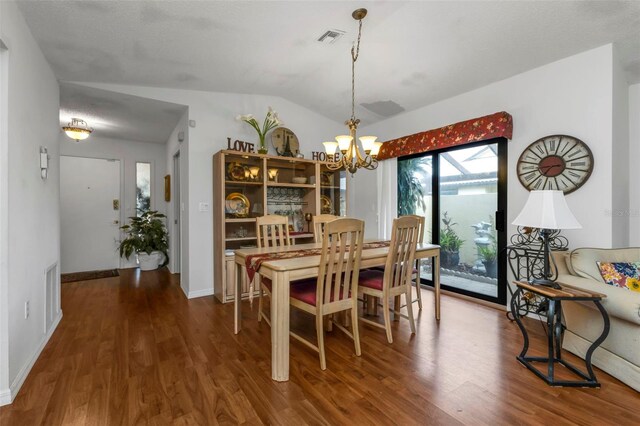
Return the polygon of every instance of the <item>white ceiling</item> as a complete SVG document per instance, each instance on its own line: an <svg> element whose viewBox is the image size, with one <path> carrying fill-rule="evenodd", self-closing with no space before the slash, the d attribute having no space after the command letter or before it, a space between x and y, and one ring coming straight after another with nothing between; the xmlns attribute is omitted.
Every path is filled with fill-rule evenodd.
<svg viewBox="0 0 640 426"><path fill-rule="evenodd" d="M411 110L488 84L570 55L612 42L618 43L630 82L640 82L640 1L634 1L489 1L449 2L351 1L333 2L319 1L277 2L269 1L83 1L22 1L20 7L32 32L61 81L113 83L281 96L341 122L350 115L350 46L357 31L357 23L350 17L353 9L366 6L370 13L364 21L360 60L356 68L356 103L370 105L377 114L358 105L356 113L367 124L380 120L385 111ZM345 30L345 36L333 44L320 44L315 40L328 29Z"/></svg>
<svg viewBox="0 0 640 426"><path fill-rule="evenodd" d="M172 132L187 108L186 106L103 90L70 83L60 83L60 126L68 125L72 118L80 118L84 120L94 129L93 136L98 136L133 141L163 144L167 142Z"/></svg>

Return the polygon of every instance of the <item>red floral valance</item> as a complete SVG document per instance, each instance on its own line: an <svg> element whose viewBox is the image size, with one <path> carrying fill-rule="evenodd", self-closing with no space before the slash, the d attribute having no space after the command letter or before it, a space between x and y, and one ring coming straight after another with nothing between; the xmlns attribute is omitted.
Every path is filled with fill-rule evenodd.
<svg viewBox="0 0 640 426"><path fill-rule="evenodd" d="M451 125L406 136L383 143L379 151L378 160L382 160L392 158L420 153L443 148L502 137L512 139L512 116L506 112L499 112L491 115L456 123Z"/></svg>

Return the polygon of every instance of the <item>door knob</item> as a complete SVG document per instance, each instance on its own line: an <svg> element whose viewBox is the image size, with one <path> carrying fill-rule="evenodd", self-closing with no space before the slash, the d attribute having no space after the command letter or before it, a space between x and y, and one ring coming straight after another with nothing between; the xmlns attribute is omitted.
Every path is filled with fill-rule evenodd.
<svg viewBox="0 0 640 426"><path fill-rule="evenodd" d="M113 224L117 224L115 225L119 224L119 220L115 220L114 219Z"/></svg>

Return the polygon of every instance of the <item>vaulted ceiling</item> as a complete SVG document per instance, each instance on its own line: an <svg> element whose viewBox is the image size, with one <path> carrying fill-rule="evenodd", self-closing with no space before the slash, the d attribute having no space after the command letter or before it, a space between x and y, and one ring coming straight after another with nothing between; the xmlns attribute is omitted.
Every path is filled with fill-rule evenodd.
<svg viewBox="0 0 640 426"><path fill-rule="evenodd" d="M356 101L359 105L356 113L368 124L403 110L409 110L471 90L579 52L612 42L617 42L630 82L640 82L640 2L634 1L533 1L403 2L399 1L351 2L306 1L290 2L256 1L21 1L20 7L31 30L60 81L113 83L281 96L341 122L350 115L350 46L357 33L357 24L350 15L358 7L365 7L370 11L364 22L360 59L356 67ZM344 30L346 34L332 45L316 41L328 29Z"/></svg>

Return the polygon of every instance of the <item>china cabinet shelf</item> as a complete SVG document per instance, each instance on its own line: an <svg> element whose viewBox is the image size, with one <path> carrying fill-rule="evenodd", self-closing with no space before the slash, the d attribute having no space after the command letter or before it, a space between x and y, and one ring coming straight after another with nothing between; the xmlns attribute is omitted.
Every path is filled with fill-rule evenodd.
<svg viewBox="0 0 640 426"><path fill-rule="evenodd" d="M258 181L240 181L226 180L225 183L228 186L235 186L233 187L242 186L260 186L264 185L263 181L262 180Z"/></svg>
<svg viewBox="0 0 640 426"><path fill-rule="evenodd" d="M248 237L233 237L227 238L224 240L228 242L241 241L247 241L256 240L257 238L256 236L250 237L250 236Z"/></svg>
<svg viewBox="0 0 640 426"><path fill-rule="evenodd" d="M270 182L266 184L268 187L272 187L293 188L302 188L315 189L317 185L313 184L306 184L284 183L276 183Z"/></svg>

